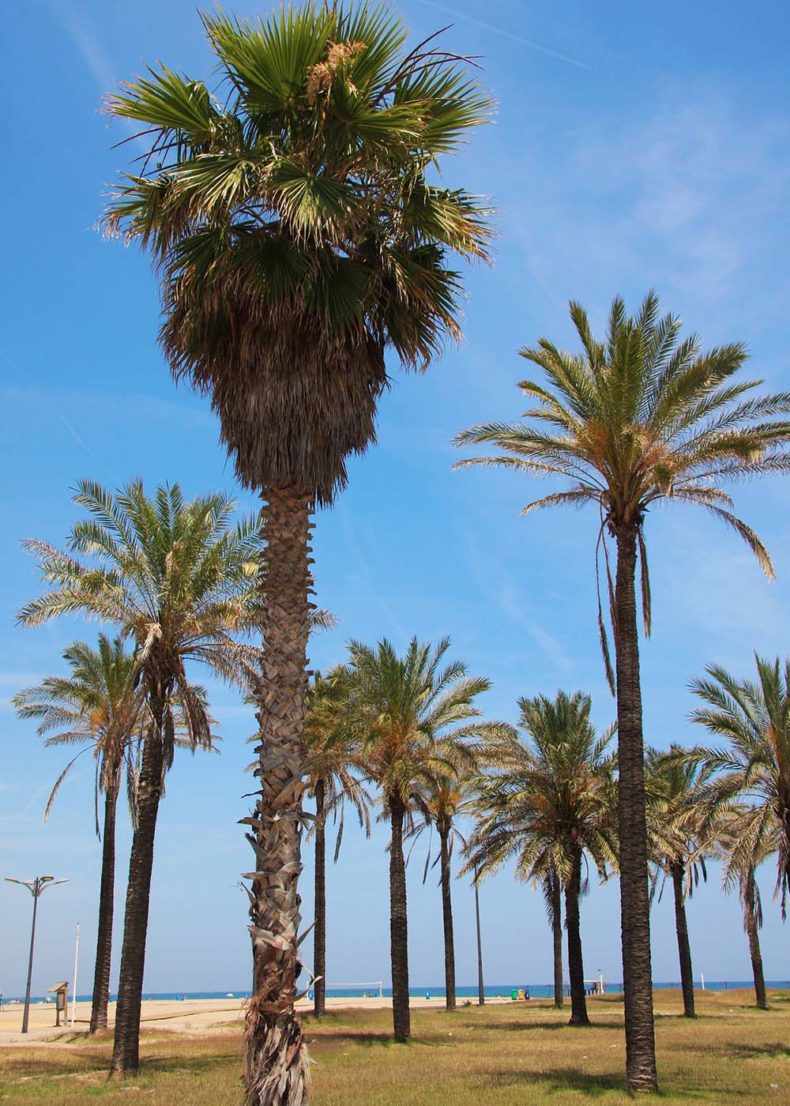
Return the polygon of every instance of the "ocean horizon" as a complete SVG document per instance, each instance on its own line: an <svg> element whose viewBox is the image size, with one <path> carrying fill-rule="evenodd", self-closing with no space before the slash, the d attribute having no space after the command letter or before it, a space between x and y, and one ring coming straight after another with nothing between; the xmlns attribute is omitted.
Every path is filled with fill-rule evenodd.
<svg viewBox="0 0 790 1106"><path fill-rule="evenodd" d="M226 991L187 991L143 992L143 1000L177 1001L198 1000L247 999L251 991L242 989ZM485 985L484 992L486 998L512 998L513 992L528 991L531 998L544 998L553 996L553 984L521 983ZM343 998L377 997L392 998L392 988L369 983L344 987L327 987L327 998ZM717 991L753 988L753 980L704 980L695 980L695 990ZM416 998L445 998L444 985L410 987L409 995ZM457 999L475 999L479 996L477 984L456 987ZM24 995L0 995L0 1006L15 1005L24 1003ZM790 989L790 980L766 980L766 987L775 990ZM653 989L680 989L681 985L679 981L654 981ZM604 982L604 993L615 994L622 992L622 982ZM54 995L31 995L31 1003L54 1004ZM77 994L77 1002L91 1002L91 993ZM111 992L110 1001L117 1001L117 995ZM591 987L596 980L587 980ZM568 983L564 986L567 994Z"/></svg>

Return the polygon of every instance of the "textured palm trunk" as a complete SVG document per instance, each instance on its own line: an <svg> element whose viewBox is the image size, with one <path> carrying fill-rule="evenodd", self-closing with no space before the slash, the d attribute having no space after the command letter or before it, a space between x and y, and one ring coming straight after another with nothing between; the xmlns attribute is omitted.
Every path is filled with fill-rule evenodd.
<svg viewBox="0 0 790 1106"><path fill-rule="evenodd" d="M636 561L636 530L634 525L621 527L617 532L617 563L615 589L615 628L619 782L618 815L620 848L621 930L625 1007L626 1071L628 1089L633 1092L658 1090L655 1054L650 937L642 711L635 587Z"/></svg>
<svg viewBox="0 0 790 1106"><path fill-rule="evenodd" d="M410 1038L410 1027L406 875L403 848L403 830L405 807L398 796L390 796L389 803L391 826L390 871L390 918L393 1019L394 1038L403 1043Z"/></svg>
<svg viewBox="0 0 790 1106"><path fill-rule="evenodd" d="M756 1004L759 1009L767 1010L768 1006L757 920L755 879L754 870L752 868L746 878L744 889L744 925L748 940L753 974Z"/></svg>
<svg viewBox="0 0 790 1106"><path fill-rule="evenodd" d="M151 734L145 739L137 795L137 821L132 840L124 920L124 927L111 1073L120 1076L136 1074L139 1068L139 1034L151 881L152 877L156 825L162 790L163 764L162 722L164 701L150 704L154 721Z"/></svg>
<svg viewBox="0 0 790 1106"><path fill-rule="evenodd" d="M562 918L562 901L560 880L553 871L550 877L551 916L553 943L554 989L554 1006L559 1009L563 1008L564 1002L563 968L562 945L563 941Z"/></svg>
<svg viewBox="0 0 790 1106"><path fill-rule="evenodd" d="M449 841L450 826L443 823L437 827L440 839L441 890L442 898L445 970L446 1008L451 1011L456 1009L455 959L451 891L451 871Z"/></svg>
<svg viewBox="0 0 790 1106"><path fill-rule="evenodd" d="M690 1018L695 1017L695 1007L692 960L686 915L684 889L685 875L685 867L681 864L676 864L671 866L671 873L674 897L676 932L677 937L684 1011L684 1016Z"/></svg>
<svg viewBox="0 0 790 1106"><path fill-rule="evenodd" d="M293 488L267 488L261 513L264 548L261 560L262 617L262 678L257 697L260 741L255 750L258 757L256 772L260 787L254 818L244 819L254 830L249 836L256 856L255 872L247 874L252 880L250 917L253 958L254 993L248 1005L245 1027L246 1053L244 1074L245 1106L304 1106L309 1096L308 1056L294 1007L299 970L298 935L301 920L298 881L301 870L301 842L304 825L305 755L303 740L307 684L307 649L311 603L310 540L312 502L309 496Z"/></svg>
<svg viewBox="0 0 790 1106"><path fill-rule="evenodd" d="M575 1026L585 1026L590 1025L586 1004L582 947L580 927L581 859L581 849L574 847L572 870L565 888L565 903L571 1006L571 1015L569 1024Z"/></svg>
<svg viewBox="0 0 790 1106"><path fill-rule="evenodd" d="M115 842L117 803L120 779L116 771L105 792L102 856L97 940L90 1024L89 1030L91 1034L107 1028L114 908Z"/></svg>
<svg viewBox="0 0 790 1106"><path fill-rule="evenodd" d="M325 1013L326 984L326 881L325 872L326 832L324 811L325 795L325 787L323 779L318 779L315 788L316 810L315 843L315 896L314 963L314 1013L318 1018Z"/></svg>

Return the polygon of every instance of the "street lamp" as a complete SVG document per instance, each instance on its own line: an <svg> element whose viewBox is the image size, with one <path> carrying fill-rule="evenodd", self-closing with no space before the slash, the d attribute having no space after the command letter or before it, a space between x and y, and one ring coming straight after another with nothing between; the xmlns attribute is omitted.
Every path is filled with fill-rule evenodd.
<svg viewBox="0 0 790 1106"><path fill-rule="evenodd" d="M38 899L47 887L69 881L65 879L56 879L52 876L46 875L30 880L21 880L11 877L5 877L6 881L22 885L28 888L34 899L26 992L22 1026L21 1032L26 1034L28 1030L34 948L36 920Z"/></svg>

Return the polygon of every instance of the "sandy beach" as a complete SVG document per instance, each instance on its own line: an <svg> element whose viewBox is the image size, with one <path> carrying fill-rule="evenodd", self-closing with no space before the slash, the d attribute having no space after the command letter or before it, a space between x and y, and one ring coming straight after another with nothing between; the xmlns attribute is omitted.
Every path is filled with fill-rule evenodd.
<svg viewBox="0 0 790 1106"><path fill-rule="evenodd" d="M226 1031L230 1033L237 1033L243 1021L245 1000L237 998L227 999L143 1000L141 1019L143 1029L191 1033ZM56 1012L53 1004L36 1003L31 1005L28 1035L20 1033L23 1010L22 1004L0 1006L0 1045L29 1044L56 1045L70 1039L74 1033L87 1033L90 1015L90 1003L77 1002L74 1027L67 1025L55 1026ZM391 999L375 997L327 998L327 1009L390 1009ZM431 999L412 996L410 1002L412 1008L442 1008L444 1004L442 996ZM296 1005L306 1012L312 1008L312 1002L305 998ZM503 998L486 998L487 1005L511 1001ZM114 1021L115 1003L109 1003L110 1026Z"/></svg>

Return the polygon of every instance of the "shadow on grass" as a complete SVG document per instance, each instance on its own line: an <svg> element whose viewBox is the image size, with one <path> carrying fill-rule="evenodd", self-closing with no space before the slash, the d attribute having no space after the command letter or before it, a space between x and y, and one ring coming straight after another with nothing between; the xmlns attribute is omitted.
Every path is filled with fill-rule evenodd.
<svg viewBox="0 0 790 1106"><path fill-rule="evenodd" d="M622 1021L601 1020L596 1018L588 1026L571 1026L566 1019L560 1020L542 1021L530 1020L506 1022L492 1022L487 1024L483 1022L475 1021L465 1022L463 1027L480 1031L484 1033L495 1033L500 1031L513 1032L519 1031L528 1032L533 1029L556 1031L566 1030L570 1032L582 1034L599 1029L608 1030L622 1030Z"/></svg>
<svg viewBox="0 0 790 1106"><path fill-rule="evenodd" d="M625 1091L625 1083L621 1076L591 1073L574 1068L566 1069L547 1069L538 1073L504 1073L494 1071L483 1073L491 1086L502 1087L529 1087L540 1086L552 1093L570 1090L579 1090L591 1097L602 1096L612 1091Z"/></svg>

